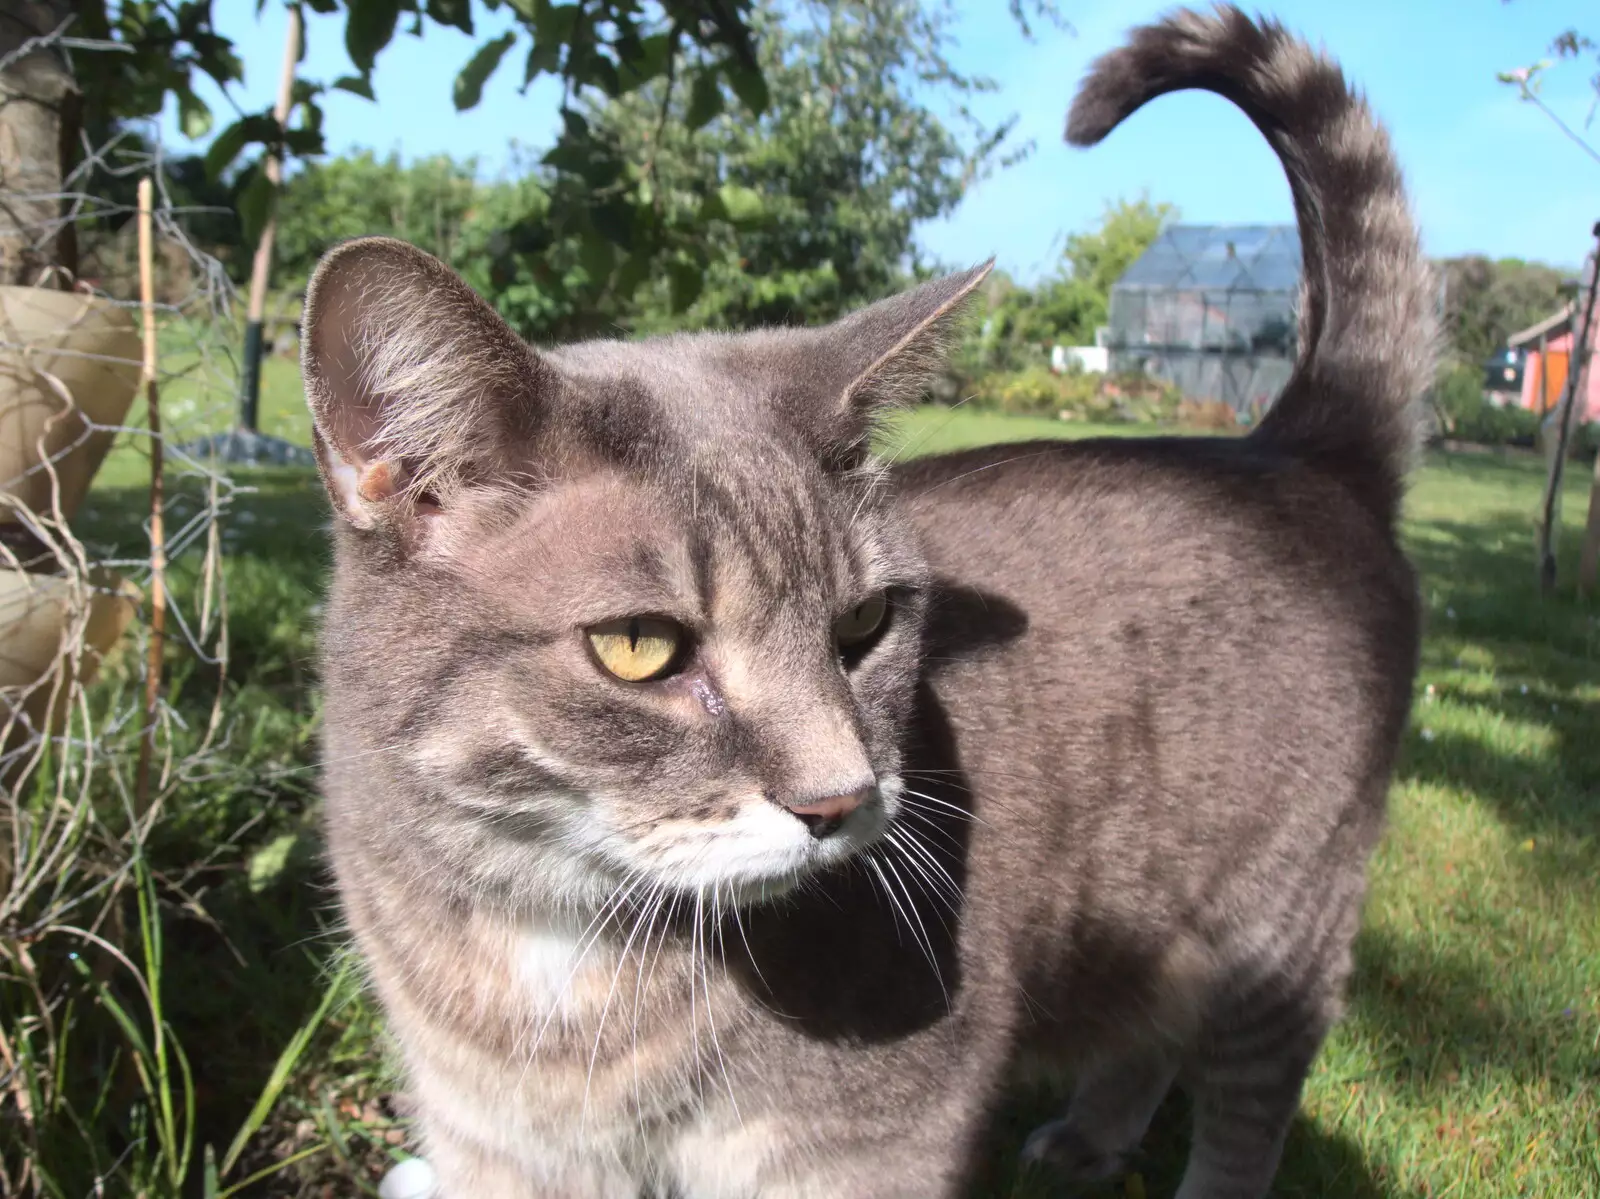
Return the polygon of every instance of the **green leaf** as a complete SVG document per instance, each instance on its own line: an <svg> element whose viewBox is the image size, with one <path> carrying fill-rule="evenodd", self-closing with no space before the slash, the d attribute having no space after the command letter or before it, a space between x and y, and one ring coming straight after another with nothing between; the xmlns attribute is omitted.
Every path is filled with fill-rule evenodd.
<svg viewBox="0 0 1600 1199"><path fill-rule="evenodd" d="M525 218L512 223L505 231L509 247L515 254L530 255L542 253L551 246L554 240L552 232L547 222L540 218Z"/></svg>
<svg viewBox="0 0 1600 1199"><path fill-rule="evenodd" d="M559 69L562 44L556 41L536 35L534 43L530 49L526 61L523 87L524 91L541 72L556 73Z"/></svg>
<svg viewBox="0 0 1600 1199"><path fill-rule="evenodd" d="M320 136L324 121L324 114L318 98L323 90L319 87L316 93L306 99L302 105L304 114L304 128L309 131L314 132Z"/></svg>
<svg viewBox="0 0 1600 1199"><path fill-rule="evenodd" d="M686 115L686 123L691 130L701 129L723 111L724 104L723 97L715 71L708 68L696 74L692 83L690 103Z"/></svg>
<svg viewBox="0 0 1600 1199"><path fill-rule="evenodd" d="M370 73L378 53L386 47L393 37L400 12L400 0L349 0L345 34L346 48L352 62L365 74Z"/></svg>
<svg viewBox="0 0 1600 1199"><path fill-rule="evenodd" d="M676 37L666 32L645 38L641 41L618 47L621 85L624 91L632 91L653 79L665 74L669 60L676 49Z"/></svg>
<svg viewBox="0 0 1600 1199"><path fill-rule="evenodd" d="M516 32L508 32L480 47L455 79L453 95L454 105L457 111L469 110L479 103L485 83L493 73L516 40Z"/></svg>
<svg viewBox="0 0 1600 1199"><path fill-rule="evenodd" d="M250 178L241 190L237 203L245 244L249 246L256 246L272 209L275 189L264 171L258 163L252 170Z"/></svg>
<svg viewBox="0 0 1600 1199"><path fill-rule="evenodd" d="M332 86L337 89L346 91L371 101L375 99L369 76L343 76L336 80Z"/></svg>
<svg viewBox="0 0 1600 1199"><path fill-rule="evenodd" d="M243 119L227 127L214 140L204 156L204 165L207 176L213 180L218 179L243 149L248 140L248 132Z"/></svg>
<svg viewBox="0 0 1600 1199"><path fill-rule="evenodd" d="M654 264L649 254L635 252L625 261L617 272L613 281L613 288L621 299L628 300L651 275Z"/></svg>
<svg viewBox="0 0 1600 1199"><path fill-rule="evenodd" d="M257 114L242 118L226 128L214 139L205 156L204 164L207 175L214 180L218 179L232 164L246 145L252 142L266 142L276 137L278 130L277 122L269 115Z"/></svg>
<svg viewBox="0 0 1600 1199"><path fill-rule="evenodd" d="M426 7L427 14L431 19L440 24L454 27L469 35L474 33L470 0L427 0Z"/></svg>
<svg viewBox="0 0 1600 1199"><path fill-rule="evenodd" d="M571 4L552 5L539 3L535 8L534 24L537 40L549 40L559 44L565 44L571 42L580 14L579 6Z"/></svg>
<svg viewBox="0 0 1600 1199"><path fill-rule="evenodd" d="M616 261L616 250L612 243L597 232L584 235L579 248L579 262L594 284L603 284L610 275Z"/></svg>
<svg viewBox="0 0 1600 1199"><path fill-rule="evenodd" d="M347 959L330 982L318 1006L308 1019L298 1028L280 1054L250 1113L239 1129L222 1162L221 1173L224 1177L230 1172L250 1140L261 1128L277 1103L312 1039L336 1005L342 1006L349 998L353 990L350 984L353 978L351 962Z"/></svg>
<svg viewBox="0 0 1600 1199"><path fill-rule="evenodd" d="M615 157L596 152L596 148L591 143L559 143L544 155L542 162L560 172L577 176L593 191L612 185L620 177L625 165Z"/></svg>
<svg viewBox="0 0 1600 1199"><path fill-rule="evenodd" d="M702 200L697 213L696 220L702 223L717 220L729 220L729 214L726 206L720 194L715 192L706 195Z"/></svg>
<svg viewBox="0 0 1600 1199"><path fill-rule="evenodd" d="M738 98L752 114L758 116L765 112L770 102L770 95L766 81L762 73L758 70L730 63L727 75L729 82Z"/></svg>
<svg viewBox="0 0 1600 1199"><path fill-rule="evenodd" d="M702 268L691 262L675 261L667 264L671 305L674 314L680 314L688 309L700 295L704 285L704 274Z"/></svg>
<svg viewBox="0 0 1600 1199"><path fill-rule="evenodd" d="M288 866L294 853L301 845L300 834L292 832L286 832L269 841L252 855L248 861L246 880L250 893L258 895L276 884Z"/></svg>
<svg viewBox="0 0 1600 1199"><path fill-rule="evenodd" d="M620 75L615 65L610 59L598 54L588 54L581 60L582 68L574 72L574 82L579 85L590 83L597 84L608 97L614 98L622 94L623 89ZM569 70L572 70L569 58Z"/></svg>
<svg viewBox="0 0 1600 1199"><path fill-rule="evenodd" d="M291 155L300 156L314 156L322 154L325 149L324 139L319 128L306 128L284 130L283 141L286 152Z"/></svg>
<svg viewBox="0 0 1600 1199"><path fill-rule="evenodd" d="M618 199L609 201L596 207L591 211L590 218L594 229L609 242L625 251L631 251L634 243L634 209L625 201Z"/></svg>
<svg viewBox="0 0 1600 1199"><path fill-rule="evenodd" d="M213 117L209 107L186 87L177 90L177 96L180 126L185 137L195 140L203 138L213 126Z"/></svg>
<svg viewBox="0 0 1600 1199"><path fill-rule="evenodd" d="M737 225L759 222L765 214L765 203L760 193L751 188L737 184L730 183L722 185L717 194L728 220Z"/></svg>

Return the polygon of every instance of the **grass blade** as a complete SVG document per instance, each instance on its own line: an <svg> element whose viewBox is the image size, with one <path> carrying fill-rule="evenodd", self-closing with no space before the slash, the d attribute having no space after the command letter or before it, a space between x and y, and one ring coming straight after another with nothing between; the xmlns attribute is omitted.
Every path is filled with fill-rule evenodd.
<svg viewBox="0 0 1600 1199"><path fill-rule="evenodd" d="M332 979L315 1011L299 1028L279 1056L269 1077L248 1116L238 1132L224 1157L221 1168L222 1178L228 1175L249 1141L260 1129L281 1095L293 1071L303 1056L313 1037L336 1005L346 999L346 985L352 975L352 966L348 958Z"/></svg>

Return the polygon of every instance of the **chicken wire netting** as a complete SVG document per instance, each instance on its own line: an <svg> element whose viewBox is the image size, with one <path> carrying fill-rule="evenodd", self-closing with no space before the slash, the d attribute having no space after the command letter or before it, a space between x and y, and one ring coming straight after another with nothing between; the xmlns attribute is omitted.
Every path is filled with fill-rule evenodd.
<svg viewBox="0 0 1600 1199"><path fill-rule="evenodd" d="M221 263L195 243L194 221L219 217L184 205L155 128L128 127L81 152L64 179L58 162L31 173L12 159L4 199L8 263L40 262L13 272L0 293L0 723L0 1140L23 1146L51 1104L65 1039L63 1008L85 986L81 958L121 955L119 923L140 883L144 848L177 790L226 772L227 607L221 519L241 489L229 476L182 447L230 425L237 392L239 331L233 286ZM137 194L140 179L150 179L156 419L152 420L144 358ZM0 1153L0 1194L32 1188L24 1150L21 1176L9 1152ZM165 458L161 534L152 538L151 465ZM16 181L54 176L60 190L26 191ZM95 43L57 37L70 54L96 53ZM182 893L184 878L161 878L166 894ZM183 703L168 694L181 675Z"/></svg>
<svg viewBox="0 0 1600 1199"><path fill-rule="evenodd" d="M1287 383L1295 357L1297 310L1302 259L1298 233L1292 226L1175 225L1167 228L1111 289L1108 345L1113 370L1142 372L1173 383L1189 398L1225 402L1244 419L1259 416Z"/></svg>

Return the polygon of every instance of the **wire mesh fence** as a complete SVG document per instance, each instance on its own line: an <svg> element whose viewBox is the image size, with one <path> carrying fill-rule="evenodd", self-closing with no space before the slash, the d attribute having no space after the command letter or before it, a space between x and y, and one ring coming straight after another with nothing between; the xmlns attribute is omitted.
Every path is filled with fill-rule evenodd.
<svg viewBox="0 0 1600 1199"><path fill-rule="evenodd" d="M0 755L0 1194L55 1193L44 1176L47 1137L92 1118L69 1102L68 1035L80 1000L116 1010L116 995L143 997L150 1009L129 1027L146 1029L143 1049L168 1062L157 1004L133 920L148 924L152 887L144 850L177 787L200 784L227 767L224 693L228 674L228 603L223 568L222 519L240 488L227 474L181 447L230 424L237 381L235 293L224 267L189 236L195 212L178 201L156 131L128 128L82 150L58 191L18 190L29 171L13 171L5 199L10 237L39 268L21 283L0 288ZM146 388L135 192L143 178L153 181L151 297L156 345L154 388ZM153 457L165 459L164 544L152 553L150 491ZM112 53L115 48L59 35L54 48L75 54ZM162 594L166 645L151 655L153 600ZM184 701L173 703L160 686L162 673L183 675ZM51 259L64 237L75 243L76 271ZM185 877L162 877L164 894L182 894ZM140 747L148 751L148 782L140 783ZM149 395L159 395L159 422L153 421ZM116 1165L95 1165L97 1185Z"/></svg>

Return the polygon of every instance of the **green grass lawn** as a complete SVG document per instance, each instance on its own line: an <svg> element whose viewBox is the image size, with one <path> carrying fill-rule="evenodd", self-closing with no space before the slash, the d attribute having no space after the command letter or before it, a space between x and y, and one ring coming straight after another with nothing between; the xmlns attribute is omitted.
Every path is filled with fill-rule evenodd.
<svg viewBox="0 0 1600 1199"><path fill-rule="evenodd" d="M1412 726L1393 792L1391 827L1378 855L1348 1014L1316 1065L1279 1181L1280 1195L1399 1199L1518 1195L1589 1199L1600 1194L1600 604L1536 596L1530 534L1543 471L1538 461L1487 454L1433 454L1418 475L1407 507L1406 538L1423 575L1429 625ZM225 536L230 627L228 766L180 791L164 842L152 851L178 861L255 821L200 877L192 908L169 915L169 1016L196 1067L202 1138L226 1144L292 1031L316 1008L333 948L332 903L316 852L314 636L326 562L326 510L317 481L302 471L244 473ZM334 1141L253 1194L341 1195L370 1190L377 1165L400 1152L371 1007L353 997L325 1023L241 1171ZM1028 437L1140 432L926 409L901 417L889 440L901 455ZM128 543L143 505L137 451L120 450L107 466L83 523L91 541ZM1023 1095L1004 1114L1005 1145L983 1194L1036 1199L1063 1193L1040 1178L1016 1179L1007 1163L1027 1130L1053 1113L1050 1096ZM1138 1175L1104 1194L1170 1194L1182 1155L1181 1100L1160 1119ZM266 430L303 441L307 430L291 363L271 361L264 403ZM174 672L176 708L202 727L217 683L215 672L182 665ZM1565 502L1564 577L1569 579L1586 501L1587 469L1573 472ZM179 484L176 506L196 502Z"/></svg>

